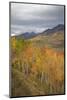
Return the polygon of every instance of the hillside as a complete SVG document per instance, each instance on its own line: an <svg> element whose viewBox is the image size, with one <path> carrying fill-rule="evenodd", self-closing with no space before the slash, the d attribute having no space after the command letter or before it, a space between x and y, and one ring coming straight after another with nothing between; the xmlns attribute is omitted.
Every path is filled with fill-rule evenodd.
<svg viewBox="0 0 67 100"><path fill-rule="evenodd" d="M58 50L64 51L64 32L55 32L57 33L53 33L50 37L50 35L41 35L41 34L31 39L28 40L31 41L35 43L36 45L37 43L37 47L39 44L39 47L43 47L47 46L48 48L52 48Z"/></svg>

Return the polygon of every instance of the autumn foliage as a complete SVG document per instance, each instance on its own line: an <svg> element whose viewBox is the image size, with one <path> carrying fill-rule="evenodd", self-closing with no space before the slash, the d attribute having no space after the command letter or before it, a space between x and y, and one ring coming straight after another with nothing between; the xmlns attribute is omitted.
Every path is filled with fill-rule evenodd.
<svg viewBox="0 0 67 100"><path fill-rule="evenodd" d="M24 84L28 84L26 85L28 86L30 91L31 91L31 95L40 95L57 94L63 94L64 92L64 52L62 51L57 51L52 48L44 47L46 46L42 47L38 47L31 42L27 42L23 40L22 41L18 41L18 40L14 38L11 42L12 46L12 52L15 52L13 53L12 54L12 69L17 70L19 74L20 72L21 74L20 78L21 77L23 77L23 80L29 80ZM17 90L14 92L15 87L14 86L12 90L14 94L12 95L17 95L16 92ZM20 91L23 93L23 90ZM15 85L16 87L16 83L14 83ZM33 88L32 90L30 89ZM18 43L18 47L17 45ZM28 83L29 81L29 85ZM34 91L35 89L35 93ZM26 93L25 95L27 95ZM22 81L21 82L22 84Z"/></svg>

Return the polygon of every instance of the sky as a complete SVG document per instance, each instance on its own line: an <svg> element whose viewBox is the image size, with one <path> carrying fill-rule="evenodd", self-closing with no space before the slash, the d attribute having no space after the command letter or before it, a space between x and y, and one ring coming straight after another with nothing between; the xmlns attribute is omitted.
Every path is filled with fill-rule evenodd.
<svg viewBox="0 0 67 100"><path fill-rule="evenodd" d="M49 28L55 27L56 25L60 24L64 24L64 6L48 5L43 5L31 4L15 3L11 3L11 35L17 35L22 34L26 32L32 32L39 33Z"/></svg>

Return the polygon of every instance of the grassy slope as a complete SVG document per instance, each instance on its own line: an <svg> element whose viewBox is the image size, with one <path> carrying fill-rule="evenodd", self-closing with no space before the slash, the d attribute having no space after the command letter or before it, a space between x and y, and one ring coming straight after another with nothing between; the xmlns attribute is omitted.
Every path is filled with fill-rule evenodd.
<svg viewBox="0 0 67 100"><path fill-rule="evenodd" d="M45 36L40 35L32 39L30 39L32 42L37 43L37 47L39 44L39 48L41 45L42 47L45 46L49 48L52 48L58 50L64 51L64 33L60 32L61 33L56 32L58 33L54 33L53 35L49 35Z"/></svg>

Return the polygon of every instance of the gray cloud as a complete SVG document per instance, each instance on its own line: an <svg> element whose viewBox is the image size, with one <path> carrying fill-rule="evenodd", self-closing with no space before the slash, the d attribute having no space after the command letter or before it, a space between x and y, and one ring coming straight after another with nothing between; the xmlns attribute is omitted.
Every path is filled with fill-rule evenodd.
<svg viewBox="0 0 67 100"><path fill-rule="evenodd" d="M48 28L50 28L56 26L58 24L64 24L64 6L47 5L38 5L30 4L26 4L12 3L11 6L11 33L14 34L12 33L18 34L28 31L40 32Z"/></svg>

